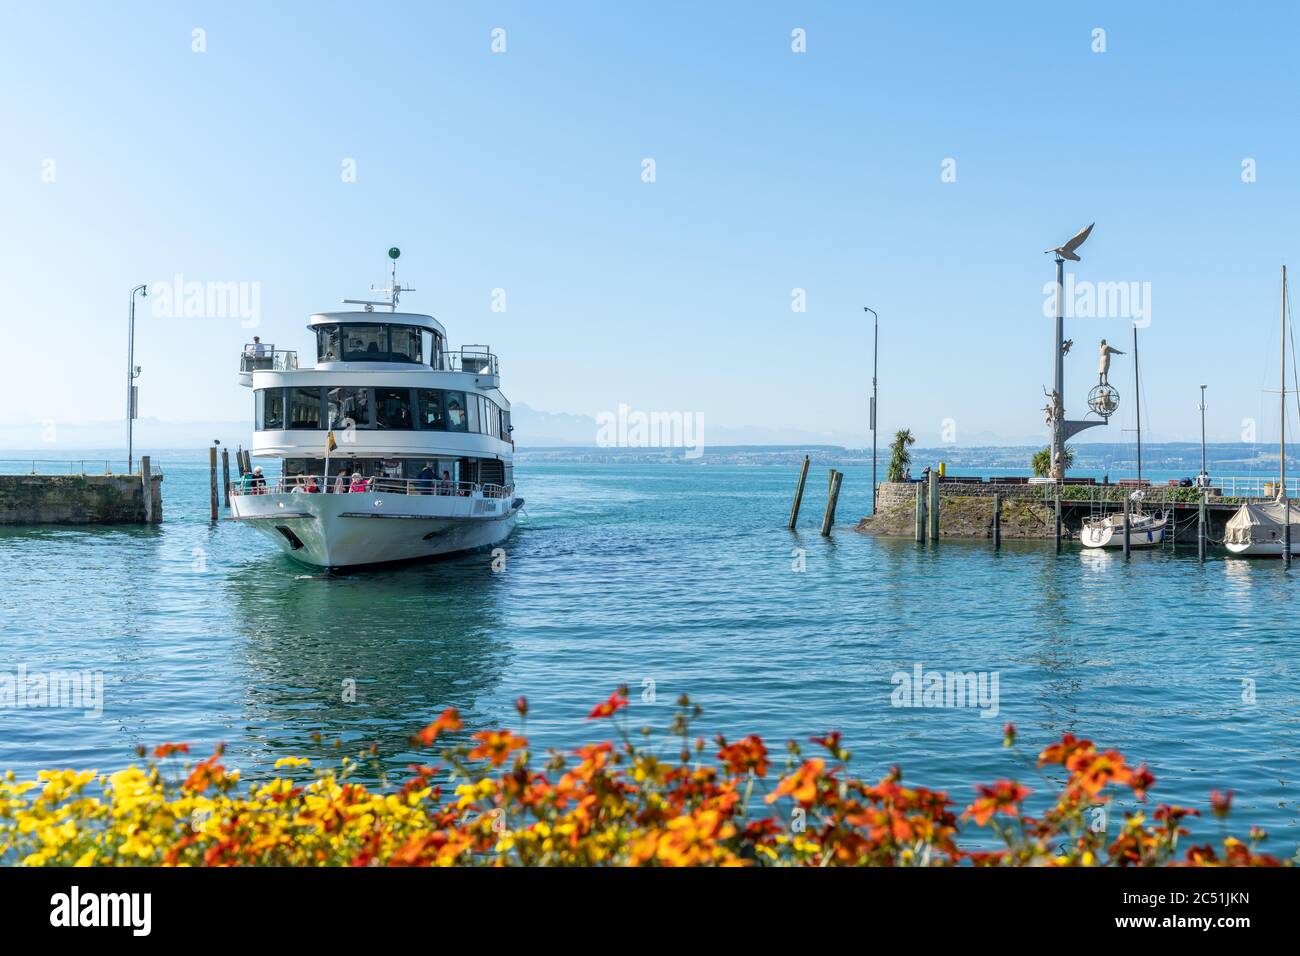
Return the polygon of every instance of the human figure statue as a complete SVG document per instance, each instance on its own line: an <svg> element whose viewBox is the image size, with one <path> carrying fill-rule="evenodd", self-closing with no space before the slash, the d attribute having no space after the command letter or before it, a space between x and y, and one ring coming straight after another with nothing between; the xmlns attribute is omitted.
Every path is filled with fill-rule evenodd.
<svg viewBox="0 0 1300 956"><path fill-rule="evenodd" d="M1113 354L1125 354L1124 352L1108 345L1105 339L1101 339L1100 347L1099 384L1105 385L1108 384L1108 373L1110 365L1110 356Z"/></svg>

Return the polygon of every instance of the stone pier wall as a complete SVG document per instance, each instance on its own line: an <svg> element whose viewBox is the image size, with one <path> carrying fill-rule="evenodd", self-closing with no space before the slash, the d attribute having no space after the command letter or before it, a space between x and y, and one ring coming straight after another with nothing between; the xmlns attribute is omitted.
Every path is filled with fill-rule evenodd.
<svg viewBox="0 0 1300 956"><path fill-rule="evenodd" d="M940 537L967 538L992 537L993 499L994 489L988 485L940 482ZM1045 498L1043 486L1000 486L1001 533L1004 539L1026 538L1031 539L1054 537L1054 503ZM877 515L862 518L856 529L866 533L896 536L913 536L915 528L915 507L917 483L887 483L880 484ZM928 488L922 484L923 493L928 503Z"/></svg>
<svg viewBox="0 0 1300 956"><path fill-rule="evenodd" d="M58 524L63 525L145 523L143 481L139 475L0 475L0 525ZM156 474L152 476L152 523L162 520L162 475Z"/></svg>

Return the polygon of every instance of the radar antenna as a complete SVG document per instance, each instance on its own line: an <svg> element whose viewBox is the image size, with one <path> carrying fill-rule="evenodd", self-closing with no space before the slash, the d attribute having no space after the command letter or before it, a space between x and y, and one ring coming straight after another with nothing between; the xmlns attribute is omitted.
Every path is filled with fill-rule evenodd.
<svg viewBox="0 0 1300 956"><path fill-rule="evenodd" d="M391 247L388 251L388 255L391 261L390 284L385 288L371 285L370 292L383 292L387 297L386 301L360 300L343 299L344 304L362 304L367 312L372 312L376 306L384 306L389 308L391 312L396 312L401 293L418 291L411 287L403 287L398 284L396 277L396 263L401 254L399 247Z"/></svg>

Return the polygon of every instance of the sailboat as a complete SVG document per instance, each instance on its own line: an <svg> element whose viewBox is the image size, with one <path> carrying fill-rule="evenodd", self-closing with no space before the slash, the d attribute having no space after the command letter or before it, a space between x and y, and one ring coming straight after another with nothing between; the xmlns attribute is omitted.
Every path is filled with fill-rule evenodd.
<svg viewBox="0 0 1300 956"><path fill-rule="evenodd" d="M1164 514L1145 513L1141 509L1141 503L1144 493L1141 485L1142 469L1140 387L1137 332L1135 325L1133 335L1135 399L1137 415L1137 474L1139 486L1130 497L1133 510L1128 511L1130 548L1144 548L1156 546L1163 542L1168 520ZM1124 512L1085 520L1080 535L1080 542L1087 548L1122 548L1124 544Z"/></svg>
<svg viewBox="0 0 1300 956"><path fill-rule="evenodd" d="M1282 346L1281 369L1279 490L1277 500L1269 503L1243 504L1226 525L1224 542L1226 549L1238 557L1281 557L1300 553L1300 515L1292 512L1286 490L1286 399L1287 391L1285 386L1287 333L1287 273L1284 265L1282 271Z"/></svg>

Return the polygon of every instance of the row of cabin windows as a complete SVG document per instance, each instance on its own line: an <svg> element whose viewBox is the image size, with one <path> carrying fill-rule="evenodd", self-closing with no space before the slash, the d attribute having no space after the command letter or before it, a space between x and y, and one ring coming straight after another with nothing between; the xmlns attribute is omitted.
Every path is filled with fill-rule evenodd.
<svg viewBox="0 0 1300 956"><path fill-rule="evenodd" d="M417 327L374 323L344 323L316 326L318 362L394 362L427 364L434 368L442 368L443 339L439 333Z"/></svg>
<svg viewBox="0 0 1300 956"><path fill-rule="evenodd" d="M358 429L421 430L479 433L508 441L510 433L509 412L482 395L454 390L340 386L336 387L295 387L260 389L255 392L256 430L321 430L329 427L346 428L350 422Z"/></svg>

